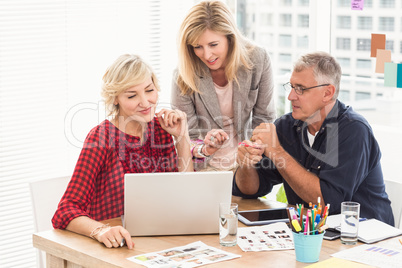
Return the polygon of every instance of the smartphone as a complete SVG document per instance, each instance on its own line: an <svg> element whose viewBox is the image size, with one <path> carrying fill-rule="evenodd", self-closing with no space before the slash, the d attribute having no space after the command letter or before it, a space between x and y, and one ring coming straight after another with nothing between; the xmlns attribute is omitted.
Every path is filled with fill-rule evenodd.
<svg viewBox="0 0 402 268"><path fill-rule="evenodd" d="M340 232L335 229L326 229L323 238L327 240L334 240L340 237Z"/></svg>
<svg viewBox="0 0 402 268"><path fill-rule="evenodd" d="M268 224L276 222L289 222L289 219L287 213L286 208L279 208L277 209L267 209L259 210L239 211L238 213L238 217L240 221L246 225L261 225Z"/></svg>

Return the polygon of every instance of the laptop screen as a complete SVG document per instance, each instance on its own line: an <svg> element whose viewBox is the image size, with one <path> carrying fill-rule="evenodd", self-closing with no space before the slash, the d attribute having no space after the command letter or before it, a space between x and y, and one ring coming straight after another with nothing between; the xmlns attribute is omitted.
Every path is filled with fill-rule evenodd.
<svg viewBox="0 0 402 268"><path fill-rule="evenodd" d="M124 222L125 228L129 231L132 236L142 236L165 235L219 233L219 203L224 202L231 202L231 196L233 172L229 171L211 171L209 172L192 172L158 173L125 174L125 209Z"/></svg>

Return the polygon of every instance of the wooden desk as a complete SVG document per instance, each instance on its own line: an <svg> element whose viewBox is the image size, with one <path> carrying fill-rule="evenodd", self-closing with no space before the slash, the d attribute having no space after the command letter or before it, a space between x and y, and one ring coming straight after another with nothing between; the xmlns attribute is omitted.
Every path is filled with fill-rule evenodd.
<svg viewBox="0 0 402 268"><path fill-rule="evenodd" d="M33 246L46 252L47 258L47 267L57 268L62 267L76 268L81 267L144 267L126 259L132 256L158 251L188 244L193 242L200 241L210 246L243 256L233 260L221 262L209 265L208 267L285 267L303 267L310 264L297 262L295 258L295 254L294 250L287 250L256 252L243 252L238 246L232 247L220 247L218 234L212 235L193 235L171 236L147 237L134 237L135 247L132 251L126 247L109 249L98 242L87 237L64 230L51 230L33 234ZM239 204L239 210L246 210L266 208L273 208L284 207L283 203L268 200L250 199L244 199L237 197L233 197L232 201ZM341 250L352 247L344 245L339 240L331 241L324 240L320 256L320 261L330 258L330 255ZM108 221L112 225L121 225L120 219L113 219ZM239 222L239 227L244 227L243 223Z"/></svg>

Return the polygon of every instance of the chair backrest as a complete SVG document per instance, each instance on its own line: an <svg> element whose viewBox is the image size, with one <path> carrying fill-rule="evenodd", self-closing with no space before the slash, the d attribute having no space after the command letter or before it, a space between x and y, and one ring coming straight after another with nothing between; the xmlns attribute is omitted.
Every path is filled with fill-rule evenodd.
<svg viewBox="0 0 402 268"><path fill-rule="evenodd" d="M52 229L52 225L51 220L57 208L59 202L66 189L68 183L71 177L72 176L62 177L49 179L30 182L29 184L33 208L34 220L34 231L39 232ZM38 249L37 260L37 267L45 267L45 261L44 254L40 254Z"/></svg>
<svg viewBox="0 0 402 268"><path fill-rule="evenodd" d="M391 206L393 211L395 223L395 227L402 229L402 224L401 220L402 216L402 183L397 182L393 181L385 180L386 191L391 202Z"/></svg>

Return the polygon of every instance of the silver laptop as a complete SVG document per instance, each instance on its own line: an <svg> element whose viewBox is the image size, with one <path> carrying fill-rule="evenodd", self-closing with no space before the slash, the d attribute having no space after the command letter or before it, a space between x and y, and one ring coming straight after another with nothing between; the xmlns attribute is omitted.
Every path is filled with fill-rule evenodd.
<svg viewBox="0 0 402 268"><path fill-rule="evenodd" d="M123 224L132 236L178 235L191 234L198 234L219 233L219 202L231 202L233 172L229 171L214 171L212 172L193 172L159 173L125 174L125 186L124 215Z"/></svg>

